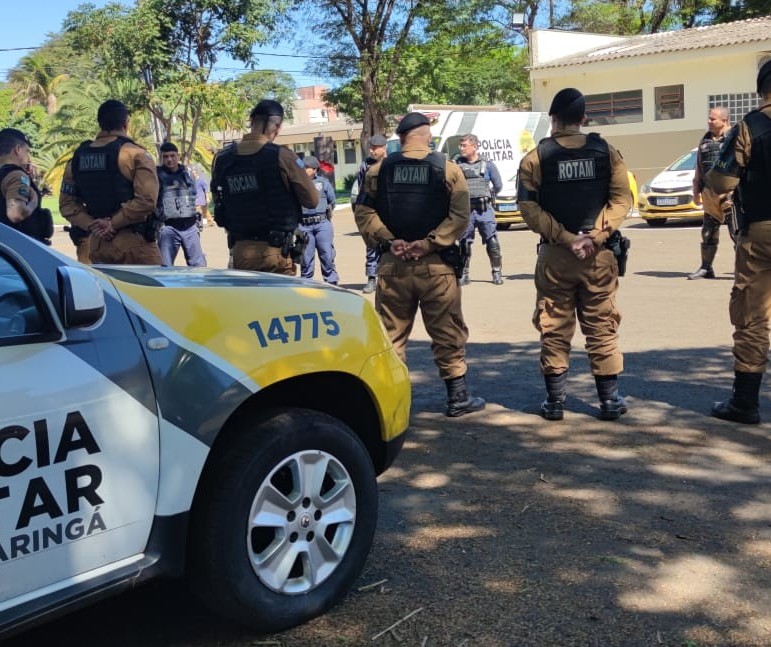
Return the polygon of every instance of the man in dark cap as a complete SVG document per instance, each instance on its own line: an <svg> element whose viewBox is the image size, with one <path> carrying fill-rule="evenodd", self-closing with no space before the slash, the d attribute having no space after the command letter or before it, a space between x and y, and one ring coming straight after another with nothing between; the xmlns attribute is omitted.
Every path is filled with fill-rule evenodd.
<svg viewBox="0 0 771 647"><path fill-rule="evenodd" d="M61 213L71 224L90 233L89 244L90 260L95 263L160 265L161 259L156 240L156 229L149 220L154 213L158 195L158 181L155 162L146 150L133 142L127 135L129 116L126 106L118 100L108 100L99 107L97 117L100 130L94 141L82 142L65 168L59 201Z"/></svg>
<svg viewBox="0 0 771 647"><path fill-rule="evenodd" d="M710 414L721 419L747 424L760 423L759 404L759 390L768 359L769 343L769 321L771 317L771 61L767 61L760 69L757 76L757 91L762 97L760 107L746 115L729 133L713 168L705 178L706 185L718 193L725 193L735 189L739 197L740 210L738 214L734 286L730 296L729 312L734 329L734 380L732 397L713 406Z"/></svg>
<svg viewBox="0 0 771 647"><path fill-rule="evenodd" d="M335 191L328 179L319 173L319 160L314 156L305 156L306 173L313 183L319 195L319 201L314 208L303 207L303 212L300 222L300 228L306 235L307 239L301 262L301 278L313 279L315 270L315 255L318 253L323 281L335 285L340 281L335 265L334 230L331 218L335 205Z"/></svg>
<svg viewBox="0 0 771 647"><path fill-rule="evenodd" d="M23 132L12 128L0 129L0 192L2 196L0 203L0 223L8 225L48 245L53 234L53 223L50 211L41 207L42 193L35 183L33 177L34 168L31 163L30 154L31 142Z"/></svg>
<svg viewBox="0 0 771 647"><path fill-rule="evenodd" d="M406 362L406 347L418 308L422 311L424 325L431 339L434 359L447 390L446 416L455 417L483 409L486 401L469 395L466 382L465 344L469 335L461 309L461 294L454 268L444 260L468 225L470 212L468 186L459 167L439 153L432 153L430 146L431 136L429 120L422 113L410 113L401 120L395 132L400 136L401 150L374 164L367 172L363 189L364 195L355 208L356 223L367 245L382 249L378 272L375 306L399 356Z"/></svg>
<svg viewBox="0 0 771 647"><path fill-rule="evenodd" d="M596 133L584 134L579 130L585 118L585 97L575 88L566 88L556 94L549 110L552 134L524 157L520 165L518 180L518 199L524 220L541 238L535 273L537 300L533 321L541 336L540 368L545 380L547 395L540 412L547 420L561 420L563 416L570 349L577 317L586 339L586 346L600 401L599 418L614 421L627 411L626 403L618 392L618 374L623 370L623 358L618 346L618 328L621 316L616 306L618 267L614 253L604 245L620 225L631 207L631 201L627 171L620 154Z"/></svg>
<svg viewBox="0 0 771 647"><path fill-rule="evenodd" d="M387 141L385 137L381 135L373 135L369 141L369 154L362 163L357 173L355 182L356 194L352 192L351 199L353 205L357 204L364 196L363 187L366 174L371 166L385 158ZM367 281L362 290L363 294L370 294L375 292L376 286L377 267L380 257L380 252L378 248L366 247L365 274Z"/></svg>
<svg viewBox="0 0 771 647"><path fill-rule="evenodd" d="M164 142L160 147L162 165L156 168L159 180L159 192L157 212L162 225L157 239L163 266L173 266L180 247L182 248L186 263L189 267L206 267L206 260L201 244L196 207L196 189L195 182L188 170L179 160L179 152L177 146L171 142Z"/></svg>
<svg viewBox="0 0 771 647"><path fill-rule="evenodd" d="M295 275L296 269L291 252L294 240L294 231L298 227L302 207L315 208L319 200L318 193L306 172L304 162L292 151L274 143L283 123L284 111L282 106L274 100L265 99L259 102L250 113L251 132L245 135L241 142L234 143L217 154L213 163L211 187L215 202L215 222L228 231L229 238L232 242L233 268Z"/></svg>

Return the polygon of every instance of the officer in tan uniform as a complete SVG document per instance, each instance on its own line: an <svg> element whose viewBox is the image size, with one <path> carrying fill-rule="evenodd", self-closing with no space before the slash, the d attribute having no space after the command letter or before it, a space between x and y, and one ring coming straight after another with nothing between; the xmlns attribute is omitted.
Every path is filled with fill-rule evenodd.
<svg viewBox="0 0 771 647"><path fill-rule="evenodd" d="M89 232L89 256L92 263L161 265L161 258L156 242L156 230L152 222L148 222L155 210L159 186L154 160L146 150L133 142L127 135L129 116L126 106L118 100L108 100L99 107L97 117L100 130L94 141L82 142L66 166L59 199L60 212L73 225Z"/></svg>
<svg viewBox="0 0 771 647"><path fill-rule="evenodd" d="M232 246L233 268L294 275L297 269L290 252L302 213L301 207L314 208L320 200L312 179L305 173L305 164L295 153L274 143L283 123L284 110L278 102L266 99L259 102L250 113L251 132L245 135L242 141L219 152L213 163L211 187L215 203L215 222L227 230Z"/></svg>
<svg viewBox="0 0 771 647"><path fill-rule="evenodd" d="M704 215L701 233L702 238L701 249L701 265L697 270L688 276L688 280L716 278L712 264L717 252L721 224L726 221L725 209L730 207L730 194L722 195L716 194L704 184L704 178L717 159L721 146L730 130L728 109L719 105L709 111L707 131L699 142L693 184L693 193L696 204L703 204ZM733 237L732 224L728 221L729 234Z"/></svg>
<svg viewBox="0 0 771 647"><path fill-rule="evenodd" d="M618 286L618 268L613 251L603 246L623 221L631 206L627 171L620 154L598 135L580 133L580 127L585 117L584 96L575 88L566 88L556 94L549 110L552 134L526 155L521 162L518 179L518 199L522 214L528 226L542 237L534 276L538 295L533 323L541 334L540 367L545 380L547 397L541 408L543 418L560 421L563 417L569 356L577 317L586 338L586 346L600 401L599 419L615 420L628 410L626 404L618 392L617 379L623 368L623 358L618 346L618 329L621 318L615 299Z"/></svg>
<svg viewBox="0 0 771 647"><path fill-rule="evenodd" d="M771 317L771 60L760 68L757 78L757 91L762 97L761 108L749 113L730 132L714 167L706 176L706 184L719 194L737 189L740 209L738 220L734 286L731 293L729 308L731 322L734 326L733 347L735 375L732 398L713 405L711 413L714 417L746 424L760 423L759 406L759 390L768 359L769 343L769 321Z"/></svg>
<svg viewBox="0 0 771 647"><path fill-rule="evenodd" d="M367 245L383 251L378 267L375 306L399 356L406 361L406 345L419 307L429 336L436 365L447 389L447 416L455 417L483 409L486 401L469 395L466 382L465 348L468 332L461 309L461 290L453 267L439 255L449 256L446 250L457 251L455 265L460 268L456 242L468 225L470 209L468 186L460 168L441 154L430 152L430 121L422 113L410 113L401 120L396 130L401 142L401 150L374 164L366 173L363 190L365 194L355 208L356 223Z"/></svg>
<svg viewBox="0 0 771 647"><path fill-rule="evenodd" d="M20 231L48 245L53 234L53 223L50 211L41 207L42 194L33 179L34 171L30 158L31 142L23 132L12 128L0 129L0 222Z"/></svg>

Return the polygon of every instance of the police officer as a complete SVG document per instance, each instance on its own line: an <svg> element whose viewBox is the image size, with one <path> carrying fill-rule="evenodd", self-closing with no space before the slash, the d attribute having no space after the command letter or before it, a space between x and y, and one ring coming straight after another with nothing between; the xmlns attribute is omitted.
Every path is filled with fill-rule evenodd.
<svg viewBox="0 0 771 647"><path fill-rule="evenodd" d="M701 233L701 265L697 270L688 276L689 280L705 278L711 279L716 277L712 266L718 247L720 226L726 219L724 208L731 194L717 195L704 185L704 178L717 159L722 144L730 129L728 109L724 107L715 107L709 111L708 122L708 129L700 141L697 150L697 161L693 184L694 201L698 204L703 204L704 215ZM733 235L729 218L728 224L729 233Z"/></svg>
<svg viewBox="0 0 771 647"><path fill-rule="evenodd" d="M291 151L274 143L283 123L284 111L281 105L273 100L266 99L259 102L250 113L251 132L245 135L242 141L226 148L218 153L213 164L211 188L215 198L215 222L227 230L232 246L233 268L295 275L296 269L290 251L301 214L301 207L315 208L319 201L318 193L305 171L305 163Z"/></svg>
<svg viewBox="0 0 771 647"><path fill-rule="evenodd" d="M579 129L585 117L585 99L577 89L567 88L556 93L550 108L552 136L545 139L522 159L519 170L518 199L525 223L542 237L535 272L537 299L533 322L541 335L540 367L546 384L547 398L540 410L547 420L561 420L563 416L569 355L577 316L586 340L586 346L600 401L599 419L615 420L627 411L626 403L618 393L617 378L623 367L623 359L618 347L618 328L621 316L616 307L618 269L614 253L603 245L624 219L631 206L627 172L620 154L596 133L582 134Z"/></svg>
<svg viewBox="0 0 771 647"><path fill-rule="evenodd" d="M66 166L59 199L61 214L73 225L90 232L89 255L93 263L160 265L161 259L156 241L156 229L150 218L154 215L158 193L158 179L154 160L145 149L134 143L127 135L129 116L127 108L122 102L110 99L98 108L97 118L100 130L94 141L82 142Z"/></svg>
<svg viewBox="0 0 771 647"><path fill-rule="evenodd" d="M325 282L335 285L339 283L339 277L335 267L334 231L331 218L335 205L335 192L329 180L318 173L319 165L318 159L313 156L305 156L304 161L306 166L305 171L312 180L320 198L318 204L313 208L303 207L300 228L307 235L307 242L303 252L301 267L301 277L311 279L314 275L316 251L318 253L322 275Z"/></svg>
<svg viewBox="0 0 771 647"><path fill-rule="evenodd" d="M492 161L482 159L479 154L479 140L476 135L467 134L462 136L459 143L460 157L456 160L468 182L471 210L469 225L461 241L461 245L465 247L465 263L460 281L460 285L469 285L469 268L471 253L471 247L478 229L490 260L493 285L503 284L502 271L502 256L500 244L496 232L496 225L493 204L494 198L503 186L499 171Z"/></svg>
<svg viewBox="0 0 771 647"><path fill-rule="evenodd" d="M731 130L715 165L706 177L706 185L718 193L725 193L737 188L741 208L738 225L735 267L735 282L731 294L729 308L731 322L734 326L733 347L735 377L732 397L713 406L711 413L716 418L748 424L759 424L759 393L761 381L766 368L769 348L769 321L771 317L771 60L760 68L757 78L757 92L762 96L761 107L749 113Z"/></svg>
<svg viewBox="0 0 771 647"><path fill-rule="evenodd" d="M31 142L23 132L12 128L0 129L0 192L2 196L0 203L0 222L10 226L48 245L53 234L53 223L50 211L41 207L42 194L33 179L33 169L30 158Z"/></svg>
<svg viewBox="0 0 771 647"><path fill-rule="evenodd" d="M356 223L366 243L384 251L379 264L375 306L399 356L406 360L406 347L417 310L421 309L425 327L431 338L435 362L447 389L447 416L455 417L483 409L486 401L467 394L465 346L469 334L461 310L461 293L454 270L439 254L451 248L468 225L469 211L468 187L460 169L442 154L431 152L429 120L421 113L414 112L404 116L395 131L400 137L402 150L371 166L366 175L363 189L366 194L355 208Z"/></svg>
<svg viewBox="0 0 771 647"><path fill-rule="evenodd" d="M385 137L381 135L373 135L369 141L369 154L365 159L360 166L356 176L356 185L358 188L358 193L352 196L352 202L355 206L364 196L363 189L366 173L372 165L385 158L387 149L386 148L387 141ZM367 281L361 292L367 294L375 293L376 288L377 267L380 257L380 249L372 247L366 247L365 274Z"/></svg>
<svg viewBox="0 0 771 647"><path fill-rule="evenodd" d="M162 225L157 239L163 266L173 266L181 245L188 267L206 267L206 261L201 244L196 207L196 189L194 180L185 166L179 163L179 154L177 146L170 142L164 142L160 148L162 165L158 167L159 189L157 212Z"/></svg>

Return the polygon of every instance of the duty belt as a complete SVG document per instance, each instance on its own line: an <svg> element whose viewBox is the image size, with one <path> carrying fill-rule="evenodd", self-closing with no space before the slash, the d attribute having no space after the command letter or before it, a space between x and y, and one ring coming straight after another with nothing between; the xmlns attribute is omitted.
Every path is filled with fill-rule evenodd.
<svg viewBox="0 0 771 647"><path fill-rule="evenodd" d="M326 220L327 220L326 214L317 214L314 216L303 216L300 220L300 224L306 225L317 224Z"/></svg>
<svg viewBox="0 0 771 647"><path fill-rule="evenodd" d="M472 209L479 212L486 210L491 201L489 198L471 198L470 203Z"/></svg>
<svg viewBox="0 0 771 647"><path fill-rule="evenodd" d="M191 227L196 224L196 217L192 217L174 218L167 219L164 224L172 227L179 230L185 230Z"/></svg>

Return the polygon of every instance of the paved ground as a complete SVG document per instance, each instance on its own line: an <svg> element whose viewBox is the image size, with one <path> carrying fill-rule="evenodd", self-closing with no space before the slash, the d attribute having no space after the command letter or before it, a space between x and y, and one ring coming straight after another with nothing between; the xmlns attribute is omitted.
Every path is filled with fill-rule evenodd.
<svg viewBox="0 0 771 647"><path fill-rule="evenodd" d="M579 335L569 382L569 410L563 423L546 423L536 414L543 392L537 368L538 338L530 322L534 300L535 235L525 230L501 232L505 285L492 286L486 256L477 242L470 287L464 288L464 308L472 334L468 348L471 388L490 402L485 412L453 421L443 418L444 387L437 378L423 328L416 327L408 359L413 380L414 402L411 435L395 466L381 478L380 526L371 555L357 588L328 615L280 636L257 637L212 617L175 584L153 584L22 636L15 644L141 645L422 646L662 645L687 647L771 645L771 445L768 425L747 428L706 417L711 402L728 394L732 377L727 303L731 284L732 252L726 236L717 255L717 280L690 282L685 277L699 265L699 227L652 228L633 218L625 226L632 243L629 267L619 295L626 366L622 384L632 409L619 423L597 422L594 388ZM363 249L347 209L336 214L338 260L343 286L359 290L363 282ZM222 231L208 228L203 235L211 266L225 266L227 258ZM58 234L56 245L69 252L67 239ZM771 416L771 401L760 402L766 416ZM404 618L394 631L377 634Z"/></svg>

